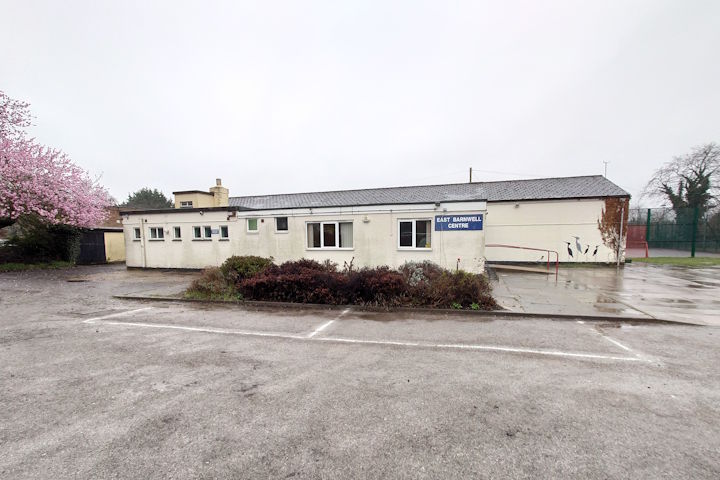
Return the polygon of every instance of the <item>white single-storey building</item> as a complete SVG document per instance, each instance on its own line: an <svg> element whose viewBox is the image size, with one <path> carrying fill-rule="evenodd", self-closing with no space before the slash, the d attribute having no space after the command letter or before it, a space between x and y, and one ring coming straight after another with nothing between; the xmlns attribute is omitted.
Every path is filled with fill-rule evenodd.
<svg viewBox="0 0 720 480"><path fill-rule="evenodd" d="M340 265L353 261L355 266L401 266L404 262L430 260L446 268L480 272L487 262L546 262L548 254L553 262L557 251L561 262L570 261L606 262L615 260L616 253L604 245L598 223L607 198L629 199L629 194L602 176L560 178L385 188L257 196L231 197L220 181L208 192L199 190L175 192L175 209L122 211L127 267L156 268L200 268L219 265L231 255L256 255L274 258L276 262L305 258L334 261ZM510 248L524 247L538 250Z"/></svg>

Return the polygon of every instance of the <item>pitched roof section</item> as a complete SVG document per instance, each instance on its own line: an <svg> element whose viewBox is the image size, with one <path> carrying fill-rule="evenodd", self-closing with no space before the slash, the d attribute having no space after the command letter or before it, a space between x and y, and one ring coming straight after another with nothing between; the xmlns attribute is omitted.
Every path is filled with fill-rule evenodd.
<svg viewBox="0 0 720 480"><path fill-rule="evenodd" d="M611 197L630 196L627 192L602 176L592 176L572 177L435 185L379 188L369 189L238 197L230 197L229 206L250 210L262 210L321 207L383 205L446 202L481 201L496 202L501 201Z"/></svg>

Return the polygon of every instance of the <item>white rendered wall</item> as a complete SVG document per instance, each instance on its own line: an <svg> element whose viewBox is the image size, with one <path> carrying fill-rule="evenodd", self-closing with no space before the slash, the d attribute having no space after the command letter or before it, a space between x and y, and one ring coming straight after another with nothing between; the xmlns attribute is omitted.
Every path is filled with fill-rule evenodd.
<svg viewBox="0 0 720 480"><path fill-rule="evenodd" d="M603 199L585 199L579 200L506 202L488 203L485 225L486 244L505 244L548 249L558 251L560 262L612 262L616 260L615 252L604 246L598 226L598 221L605 203ZM533 252L504 248L486 247L486 257L488 261L538 261L545 252ZM575 236L580 237L583 253L578 255ZM568 255L566 242L570 242L574 257ZM597 256L591 255L598 245ZM583 252L589 247L588 254Z"/></svg>
<svg viewBox="0 0 720 480"><path fill-rule="evenodd" d="M436 205L421 205L303 209L280 211L246 212L207 211L202 215L198 212L182 212L123 215L123 225L125 234L127 266L154 268L202 268L221 264L228 257L234 255L256 255L274 258L277 263L305 258L322 261L328 259L341 265L354 259L355 267L385 265L397 267L408 261L430 260L446 268L455 269L458 264L461 269L474 272L482 272L484 268L484 231L434 231L434 219L436 215L485 213L486 202L467 202ZM307 221L353 221L353 249L319 250L307 248L306 225ZM400 219L433 219L430 250L407 250L398 247L398 223ZM207 226L217 229L226 224L229 230L229 240L222 240L214 234L210 240L193 240L192 226ZM288 216L288 232L275 232L275 216ZM150 240L149 227L164 227L165 240ZM258 233L247 232L247 218L258 218ZM173 241L173 229L176 225L182 228L182 241ZM142 226L143 240L134 240L134 228Z"/></svg>

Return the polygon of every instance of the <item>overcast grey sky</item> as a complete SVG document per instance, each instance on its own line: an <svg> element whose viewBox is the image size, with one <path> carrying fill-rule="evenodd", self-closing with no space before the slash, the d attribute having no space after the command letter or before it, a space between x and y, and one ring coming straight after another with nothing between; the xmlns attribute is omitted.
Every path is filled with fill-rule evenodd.
<svg viewBox="0 0 720 480"><path fill-rule="evenodd" d="M366 1L68 1L0 0L0 88L12 97L31 102L36 125L31 132L44 143L63 149L80 165L97 176L119 201L143 185L166 191L209 188L219 176L234 195L242 195L467 181L467 167L474 166L474 180L487 180L603 173L603 161L609 161L609 178L636 196L655 167L698 144L720 139L720 1L679 0L542 1Z"/></svg>

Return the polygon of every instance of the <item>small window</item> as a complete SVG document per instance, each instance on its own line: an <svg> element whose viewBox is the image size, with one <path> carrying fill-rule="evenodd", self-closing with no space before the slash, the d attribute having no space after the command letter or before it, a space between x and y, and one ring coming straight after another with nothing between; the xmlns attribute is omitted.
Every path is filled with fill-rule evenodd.
<svg viewBox="0 0 720 480"><path fill-rule="evenodd" d="M410 248L427 249L431 248L431 240L432 220L404 220L398 222L398 246L401 248Z"/></svg>
<svg viewBox="0 0 720 480"><path fill-rule="evenodd" d="M288 230L288 217L276 217L276 231L279 232L287 232Z"/></svg>
<svg viewBox="0 0 720 480"><path fill-rule="evenodd" d="M256 218L248 218L247 221L247 231L250 232L257 232L258 230L258 219Z"/></svg>
<svg viewBox="0 0 720 480"><path fill-rule="evenodd" d="M180 204L180 208L193 208L193 202L191 201L181 201Z"/></svg>
<svg viewBox="0 0 720 480"><path fill-rule="evenodd" d="M193 238L198 239L200 239L202 230L200 226L194 226L193 229Z"/></svg>
<svg viewBox="0 0 720 480"><path fill-rule="evenodd" d="M173 226L174 238L175 239L181 239L181 227L177 226L176 226L174 228Z"/></svg>
<svg viewBox="0 0 720 480"><path fill-rule="evenodd" d="M153 240L159 240L164 239L164 231L162 227L151 227L150 230L150 239Z"/></svg>
<svg viewBox="0 0 720 480"><path fill-rule="evenodd" d="M139 240L141 239L141 229L139 228L134 228L134 239Z"/></svg>
<svg viewBox="0 0 720 480"><path fill-rule="evenodd" d="M220 229L220 237L224 239L228 239L229 237L229 231L228 226L221 226Z"/></svg>
<svg viewBox="0 0 720 480"><path fill-rule="evenodd" d="M352 222L311 222L307 224L307 248L326 248L330 249L341 248L353 248L353 226Z"/></svg>
<svg viewBox="0 0 720 480"><path fill-rule="evenodd" d="M203 237L207 239L210 239L212 235L212 230L210 226L204 226L203 229Z"/></svg>

